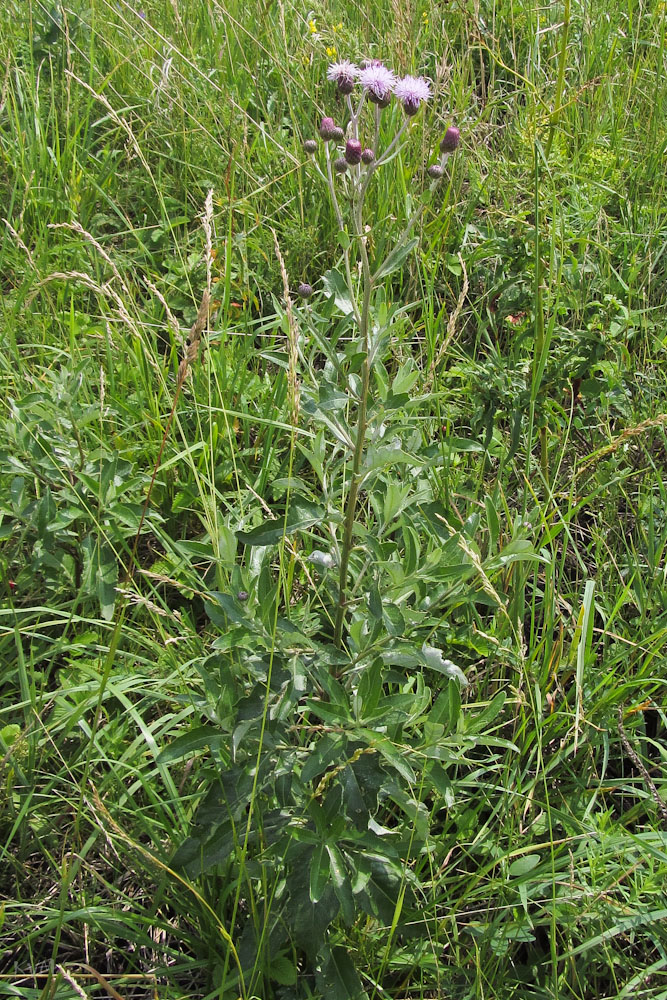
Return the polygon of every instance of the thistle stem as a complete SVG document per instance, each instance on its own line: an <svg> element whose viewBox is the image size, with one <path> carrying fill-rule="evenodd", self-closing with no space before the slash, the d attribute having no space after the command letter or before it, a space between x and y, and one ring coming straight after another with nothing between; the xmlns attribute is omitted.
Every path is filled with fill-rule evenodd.
<svg viewBox="0 0 667 1000"><path fill-rule="evenodd" d="M363 478L362 466L367 427L367 408L370 385L370 357L369 326L370 304L372 289L372 279L367 252L363 237L362 216L363 196L359 197L353 213L355 232L359 243L363 277L363 298L360 322L360 339L364 355L361 372L361 389L357 419L351 480L345 506L344 528L340 559L338 598L334 631L334 642L337 647L341 647L346 604L348 565L353 542L354 521L360 486Z"/></svg>

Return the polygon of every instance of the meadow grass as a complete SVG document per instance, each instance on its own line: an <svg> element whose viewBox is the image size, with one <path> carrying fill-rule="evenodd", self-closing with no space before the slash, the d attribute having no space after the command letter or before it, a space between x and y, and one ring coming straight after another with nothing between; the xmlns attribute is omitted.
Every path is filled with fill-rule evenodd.
<svg viewBox="0 0 667 1000"><path fill-rule="evenodd" d="M0 614L0 996L214 998L667 998L666 566L667 542L665 321L667 92L664 3L610 0L535 6L525 3L338 2L301 8L284 2L7 0L0 11L1 315L0 553L4 598ZM354 418L355 354L349 323L325 293L321 276L341 265L336 220L325 190L302 148L325 114L345 114L325 72L337 58L381 57L398 72L427 75L435 96L411 127L410 145L379 173L368 194L369 245L380 259L421 196L424 173L447 126L458 125L463 141L418 225L419 244L377 293L389 331L374 369L374 408L396 436L400 453L378 450L376 477L358 500L345 660L334 641L335 588L322 561L340 534L347 485L344 449L331 427ZM205 292L212 293L208 329L178 378ZM283 280L315 286L314 302L286 308ZM409 634L443 653L397 655ZM466 688L449 679L450 660L466 675ZM387 137L401 115L396 108L383 120Z"/></svg>

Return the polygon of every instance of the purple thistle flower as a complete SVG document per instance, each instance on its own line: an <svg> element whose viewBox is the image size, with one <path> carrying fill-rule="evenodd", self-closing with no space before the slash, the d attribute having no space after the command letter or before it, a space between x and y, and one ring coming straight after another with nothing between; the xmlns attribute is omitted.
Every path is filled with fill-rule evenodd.
<svg viewBox="0 0 667 1000"><path fill-rule="evenodd" d="M359 78L362 85L366 91L370 100L382 107L386 107L390 100L396 81L394 73L377 60L373 60L371 65L368 65L360 71Z"/></svg>
<svg viewBox="0 0 667 1000"><path fill-rule="evenodd" d="M311 297L313 293L313 288L309 283L303 282L298 287L297 291L300 297L304 299L307 299Z"/></svg>
<svg viewBox="0 0 667 1000"><path fill-rule="evenodd" d="M348 164L344 157L340 157L335 160L333 165L336 173L342 174L346 172L348 168Z"/></svg>
<svg viewBox="0 0 667 1000"><path fill-rule="evenodd" d="M348 94L352 92L359 73L359 68L348 60L344 60L330 65L327 71L327 79L336 83L340 92L344 94Z"/></svg>
<svg viewBox="0 0 667 1000"><path fill-rule="evenodd" d="M322 119L320 127L320 135L324 141L329 141L335 137L336 129L334 121L331 117L326 117Z"/></svg>
<svg viewBox="0 0 667 1000"><path fill-rule="evenodd" d="M365 165L370 165L375 159L375 154L372 149L367 148L362 151L361 155L361 159Z"/></svg>
<svg viewBox="0 0 667 1000"><path fill-rule="evenodd" d="M311 139L307 139L303 144L304 151L308 154L314 154L317 150L317 144L315 140Z"/></svg>
<svg viewBox="0 0 667 1000"><path fill-rule="evenodd" d="M362 147L360 141L353 139L348 139L345 151L345 159L349 165L356 165L361 162L362 154Z"/></svg>
<svg viewBox="0 0 667 1000"><path fill-rule="evenodd" d="M435 180L439 179L444 175L444 170L442 166L438 164L430 165L427 170L428 176Z"/></svg>
<svg viewBox="0 0 667 1000"><path fill-rule="evenodd" d="M345 136L345 133L342 127L335 127L331 136L336 142L340 142Z"/></svg>
<svg viewBox="0 0 667 1000"><path fill-rule="evenodd" d="M456 150L460 142L460 130L454 126L450 126L447 130L440 144L440 149L442 153L450 153Z"/></svg>
<svg viewBox="0 0 667 1000"><path fill-rule="evenodd" d="M418 111L421 103L429 100L431 95L431 86L429 81L424 78L418 78L411 76L407 76L395 82L394 89L394 94L402 103L406 115L411 116L415 115Z"/></svg>

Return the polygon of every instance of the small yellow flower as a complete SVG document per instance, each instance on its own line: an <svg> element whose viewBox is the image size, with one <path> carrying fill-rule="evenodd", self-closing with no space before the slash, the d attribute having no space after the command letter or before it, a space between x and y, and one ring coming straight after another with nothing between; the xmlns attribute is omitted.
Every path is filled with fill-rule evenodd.
<svg viewBox="0 0 667 1000"><path fill-rule="evenodd" d="M330 58L334 58L336 55L336 50L335 46L331 45L333 46L328 46L326 49L326 55Z"/></svg>
<svg viewBox="0 0 667 1000"><path fill-rule="evenodd" d="M429 25L429 19L428 15L425 11L422 15L422 24L426 27L430 26Z"/></svg>
<svg viewBox="0 0 667 1000"><path fill-rule="evenodd" d="M333 26L333 32L336 33L342 30L343 26L342 22L339 22L339 23Z"/></svg>
<svg viewBox="0 0 667 1000"><path fill-rule="evenodd" d="M308 22L308 26L310 34L315 34L317 30L317 28L316 23L314 19L310 19Z"/></svg>

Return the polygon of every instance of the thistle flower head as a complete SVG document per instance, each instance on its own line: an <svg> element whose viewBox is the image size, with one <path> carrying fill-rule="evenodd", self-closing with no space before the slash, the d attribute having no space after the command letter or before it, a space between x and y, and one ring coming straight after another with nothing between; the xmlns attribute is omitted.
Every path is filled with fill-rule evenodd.
<svg viewBox="0 0 667 1000"><path fill-rule="evenodd" d="M349 165L356 165L360 163L362 156L362 147L360 141L353 139L348 139L345 151L345 159Z"/></svg>
<svg viewBox="0 0 667 1000"><path fill-rule="evenodd" d="M364 164L368 165L372 163L375 159L375 154L371 148L365 148L361 154L361 159Z"/></svg>
<svg viewBox="0 0 667 1000"><path fill-rule="evenodd" d="M342 174L346 172L348 168L348 163L344 157L339 157L334 161L333 166L336 173Z"/></svg>
<svg viewBox="0 0 667 1000"><path fill-rule="evenodd" d="M307 299L311 297L313 293L313 289L311 285L303 281L298 287L297 291L300 297L304 299Z"/></svg>
<svg viewBox="0 0 667 1000"><path fill-rule="evenodd" d="M345 137L345 133L342 127L334 127L333 132L331 137L337 142L339 142Z"/></svg>
<svg viewBox="0 0 667 1000"><path fill-rule="evenodd" d="M346 59L332 64L328 67L327 74L327 79L336 83L340 92L344 94L348 94L352 92L359 73L358 67Z"/></svg>
<svg viewBox="0 0 667 1000"><path fill-rule="evenodd" d="M331 117L324 117L321 122L320 129L320 135L324 141L329 141L335 137L336 127L334 121Z"/></svg>
<svg viewBox="0 0 667 1000"><path fill-rule="evenodd" d="M435 180L436 180L442 177L444 173L443 167L438 164L435 164L430 166L427 170L428 176Z"/></svg>
<svg viewBox="0 0 667 1000"><path fill-rule="evenodd" d="M411 116L417 113L422 102L429 101L431 94L431 87L430 83L427 79L410 76L397 80L394 86L394 94L402 103L406 115Z"/></svg>
<svg viewBox="0 0 667 1000"><path fill-rule="evenodd" d="M447 130L440 144L440 149L442 153L450 153L456 150L460 142L460 130L454 126L450 126Z"/></svg>
<svg viewBox="0 0 667 1000"><path fill-rule="evenodd" d="M317 145L316 141L312 139L308 139L303 143L303 147L304 151L308 154L314 154L317 149Z"/></svg>
<svg viewBox="0 0 667 1000"><path fill-rule="evenodd" d="M371 101L383 107L388 104L396 82L396 78L393 72L382 64L379 60L372 60L359 72L359 79Z"/></svg>

